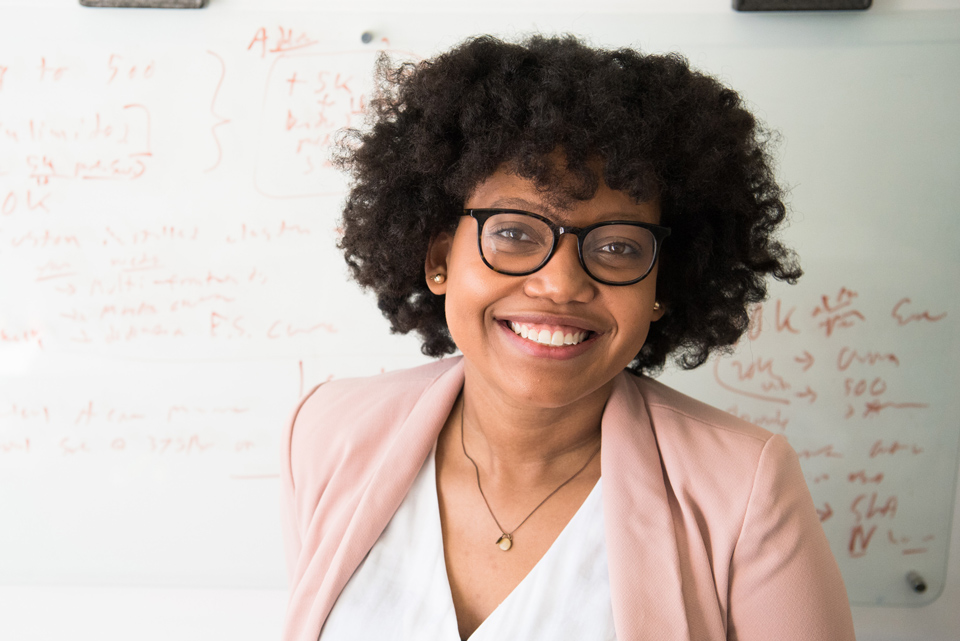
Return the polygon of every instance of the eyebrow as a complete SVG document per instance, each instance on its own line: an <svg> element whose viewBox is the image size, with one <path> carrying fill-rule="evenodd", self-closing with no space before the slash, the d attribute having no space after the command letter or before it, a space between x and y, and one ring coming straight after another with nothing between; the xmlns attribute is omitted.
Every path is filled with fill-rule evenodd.
<svg viewBox="0 0 960 641"><path fill-rule="evenodd" d="M555 216L559 213L553 209L542 204L515 197L499 198L490 205L490 208L512 208L524 210L543 215L548 215Z"/></svg>
<svg viewBox="0 0 960 641"><path fill-rule="evenodd" d="M570 222L570 217L561 210L556 209L543 204L516 197L503 197L494 201L488 208L496 209L500 208L507 209L516 209L538 214L546 217L561 225ZM606 215L618 217L618 219L633 220L640 222L639 217L636 213L620 211L610 212Z"/></svg>
<svg viewBox="0 0 960 641"><path fill-rule="evenodd" d="M496 200L491 206L491 208L497 208L516 209L541 215L562 226L570 224L570 216L565 214L563 210L542 203L531 201L518 197L504 197Z"/></svg>

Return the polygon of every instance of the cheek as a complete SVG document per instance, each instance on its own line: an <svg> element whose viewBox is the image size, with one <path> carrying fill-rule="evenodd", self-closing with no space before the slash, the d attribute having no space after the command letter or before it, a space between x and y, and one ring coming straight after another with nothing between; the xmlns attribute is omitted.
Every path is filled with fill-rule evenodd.
<svg viewBox="0 0 960 641"><path fill-rule="evenodd" d="M447 326L451 336L458 349L463 350L463 344L465 339L469 334L467 328L469 324L469 319L472 315L469 311L468 307L462 299L462 291L460 287L449 287L444 301L445 307L445 314Z"/></svg>
<svg viewBox="0 0 960 641"><path fill-rule="evenodd" d="M645 318L638 318L634 324L629 334L629 338L628 342L630 346L628 350L634 354L638 353L640 349L643 345L649 332L649 320Z"/></svg>
<svg viewBox="0 0 960 641"><path fill-rule="evenodd" d="M652 288L644 288L636 297L621 303L618 310L618 326L624 335L624 340L629 346L628 351L633 351L634 355L638 352L644 343L649 332L649 328L654 316L653 307L655 300L655 294Z"/></svg>
<svg viewBox="0 0 960 641"><path fill-rule="evenodd" d="M474 247L458 241L451 250L449 257L447 287L445 298L445 315L450 334L461 352L483 323L490 301L494 300L489 276L497 276L473 257L477 252Z"/></svg>

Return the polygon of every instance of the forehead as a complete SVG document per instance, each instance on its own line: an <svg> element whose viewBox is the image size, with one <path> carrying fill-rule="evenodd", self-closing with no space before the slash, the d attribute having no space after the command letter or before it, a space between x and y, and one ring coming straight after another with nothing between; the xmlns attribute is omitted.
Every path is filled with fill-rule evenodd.
<svg viewBox="0 0 960 641"><path fill-rule="evenodd" d="M464 207L469 208L502 208L517 209L539 214L557 222L581 226L604 220L634 220L641 222L658 223L660 217L659 204L655 201L638 202L625 192L611 189L601 180L595 193L588 199L575 199L540 187L533 181L501 169L480 183L467 198Z"/></svg>

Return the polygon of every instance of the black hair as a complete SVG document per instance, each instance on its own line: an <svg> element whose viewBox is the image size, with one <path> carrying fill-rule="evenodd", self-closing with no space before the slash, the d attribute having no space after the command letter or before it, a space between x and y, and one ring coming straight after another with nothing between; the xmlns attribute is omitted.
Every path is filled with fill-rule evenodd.
<svg viewBox="0 0 960 641"><path fill-rule="evenodd" d="M748 327L748 306L766 298L766 275L793 283L802 274L795 257L774 235L786 216L782 189L775 180L769 147L773 137L746 108L738 94L713 78L692 69L680 54L646 55L631 49L605 50L588 46L574 37L532 37L517 44L482 35L432 59L395 66L383 57L378 65L378 90L370 105L370 123L365 129L348 131L339 144L337 162L352 174L353 182L344 210L340 246L356 281L375 292L380 308L396 333L419 332L424 354L439 356L455 351L444 317L444 301L426 288L423 265L430 238L456 227L463 205L476 186L504 165L548 191L568 198L589 199L601 180L639 201L658 199L662 224L673 230L660 255L657 294L668 313L651 325L647 340L629 368L638 373L659 371L669 355L684 369L704 363L711 352L734 344ZM555 159L557 149L566 157L565 172L558 174Z"/></svg>

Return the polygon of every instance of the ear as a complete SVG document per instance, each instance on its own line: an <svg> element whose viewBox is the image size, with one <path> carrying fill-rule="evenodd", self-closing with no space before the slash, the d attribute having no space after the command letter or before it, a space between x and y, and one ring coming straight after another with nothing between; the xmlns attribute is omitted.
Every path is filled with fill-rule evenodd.
<svg viewBox="0 0 960 641"><path fill-rule="evenodd" d="M448 277L448 258L453 242L453 236L447 232L441 232L429 242L425 263L425 277L428 288L435 295L445 295L447 288L446 278ZM439 274L443 276L443 282L436 282L435 277Z"/></svg>
<svg viewBox="0 0 960 641"><path fill-rule="evenodd" d="M658 300L656 300L653 309L650 319L652 323L653 322L660 320L665 314L667 310L665 305Z"/></svg>

